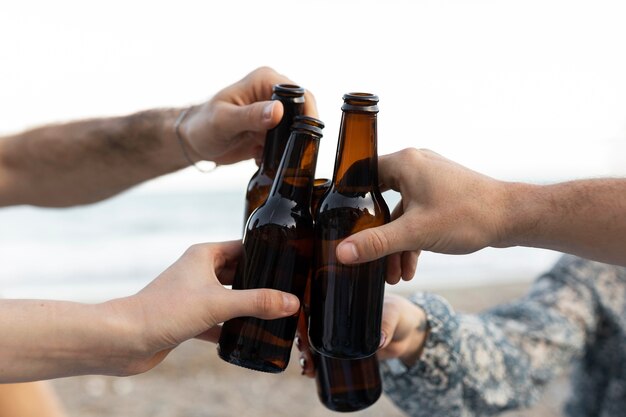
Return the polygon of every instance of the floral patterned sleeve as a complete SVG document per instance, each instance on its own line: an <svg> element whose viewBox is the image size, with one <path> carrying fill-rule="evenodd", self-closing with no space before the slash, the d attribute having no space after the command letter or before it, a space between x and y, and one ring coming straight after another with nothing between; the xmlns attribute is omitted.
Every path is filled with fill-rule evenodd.
<svg viewBox="0 0 626 417"><path fill-rule="evenodd" d="M593 343L601 309L599 305L603 294L613 292L612 288L626 288L623 268L587 261L571 256L564 256L551 271L538 279L526 296L511 303L501 305L477 315L456 314L447 302L436 294L418 293L411 299L426 312L430 331L421 359L408 370L397 359L382 363L385 390L389 397L411 416L485 416L494 415L507 410L529 406L535 401L546 384L584 354Z"/></svg>

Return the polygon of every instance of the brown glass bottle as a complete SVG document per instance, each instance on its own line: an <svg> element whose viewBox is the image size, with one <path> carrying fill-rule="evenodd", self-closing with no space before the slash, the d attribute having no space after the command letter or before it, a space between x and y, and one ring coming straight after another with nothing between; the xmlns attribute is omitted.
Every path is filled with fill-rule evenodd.
<svg viewBox="0 0 626 417"><path fill-rule="evenodd" d="M260 166L250 180L247 188L244 211L244 226L253 211L265 202L269 194L270 189L278 171L279 165L291 132L291 128L295 117L303 113L304 105L304 90L301 86L286 84L278 84L273 87L272 100L279 100L283 105L284 111L282 119L277 126L267 132L265 141L264 152Z"/></svg>
<svg viewBox="0 0 626 417"><path fill-rule="evenodd" d="M324 355L341 359L360 359L374 354L379 347L386 266L386 259L355 265L343 265L336 258L336 246L348 236L365 229L382 225L389 221L389 210L380 192L378 183L377 144L377 130L378 96L364 93L351 93L343 96L344 101L339 140L331 188L321 201L315 217L315 228L314 273L311 284L311 314L309 326L309 338L314 349Z"/></svg>
<svg viewBox="0 0 626 417"><path fill-rule="evenodd" d="M333 411L349 412L364 409L377 401L382 392L382 385L378 361L376 355L361 359L350 360L327 357L309 349L309 345L307 333L307 325L310 308L310 281L305 294L298 326L301 349L310 351L314 366L316 370L316 381L317 391L320 402ZM331 183L328 179L316 179L314 187L311 207L314 214L321 198L329 188Z"/></svg>
<svg viewBox="0 0 626 417"><path fill-rule="evenodd" d="M306 116L297 116L276 177L268 198L253 214L248 221L243 240L244 254L233 282L233 289L272 288L295 294L302 300L310 267L313 238L313 222L310 210L310 205L317 154L323 126L322 121ZM220 357L233 364L256 370L275 373L283 371L288 363L297 325L298 314L290 317L273 320L264 320L251 317L235 318L224 323L219 341L218 350Z"/></svg>

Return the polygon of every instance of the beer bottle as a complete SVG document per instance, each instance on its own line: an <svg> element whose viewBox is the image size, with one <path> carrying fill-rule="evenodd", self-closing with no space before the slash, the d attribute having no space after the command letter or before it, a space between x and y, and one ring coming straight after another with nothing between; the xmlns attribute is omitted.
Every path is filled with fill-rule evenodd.
<svg viewBox="0 0 626 417"><path fill-rule="evenodd" d="M307 325L310 308L310 282L309 280L302 305L302 310L298 325L299 341L301 350L309 350L316 372L316 383L318 396L322 404L334 411L348 412L361 410L375 403L382 393L382 385L377 357L373 355L367 358L351 360L347 359L339 359L323 356L310 349L307 334ZM315 213L320 199L330 186L331 182L326 179L315 179L312 201L312 213Z"/></svg>
<svg viewBox="0 0 626 417"><path fill-rule="evenodd" d="M304 88L296 85L284 84L278 84L273 87L272 100L278 100L282 102L284 110L283 117L277 126L267 132L265 141L264 152L260 166L250 180L247 189L244 212L244 226L252 212L266 200L275 177L290 134L290 130L296 116L303 114L304 104Z"/></svg>
<svg viewBox="0 0 626 417"><path fill-rule="evenodd" d="M315 217L314 273L311 285L311 314L309 326L309 337L313 348L322 354L341 359L358 359L373 355L379 346L386 267L386 259L382 259L356 265L343 265L336 258L336 247L346 237L365 229L382 225L389 221L389 210L380 192L378 183L377 144L377 130L378 96L365 93L351 93L343 96L342 117L337 151L331 189L323 196Z"/></svg>
<svg viewBox="0 0 626 417"><path fill-rule="evenodd" d="M323 123L313 117L297 116L295 123L268 198L252 215L247 223L243 240L244 254L233 282L233 289L273 288L294 294L302 300L310 267L313 238L313 223L310 206L314 174L319 144L322 133ZM251 317L235 318L224 323L218 345L219 356L230 363L256 370L275 373L283 371L288 363L297 325L298 314L290 317L273 320L264 320Z"/></svg>
<svg viewBox="0 0 626 417"><path fill-rule="evenodd" d="M357 411L368 407L378 400L382 392L382 385L378 360L375 354L366 358L353 360L332 358L317 354L318 359L314 360L316 368L316 381L318 396L322 404L330 410L344 412Z"/></svg>

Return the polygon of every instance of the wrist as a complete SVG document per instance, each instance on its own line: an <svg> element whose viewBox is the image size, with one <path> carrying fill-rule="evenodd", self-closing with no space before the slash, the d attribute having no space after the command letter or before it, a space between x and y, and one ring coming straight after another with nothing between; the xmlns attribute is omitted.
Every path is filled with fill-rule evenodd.
<svg viewBox="0 0 626 417"><path fill-rule="evenodd" d="M94 306L98 311L98 315L102 317L102 325L101 334L106 336L103 343L95 351L95 362L104 367L99 373L121 376L132 375L145 371L142 366L143 361L150 356L148 344L144 336L143 327L140 320L141 313L137 311L137 306L132 296L108 301Z"/></svg>
<svg viewBox="0 0 626 417"><path fill-rule="evenodd" d="M124 117L125 138L132 143L137 143L137 151L143 154L142 164L154 167L160 175L185 168L188 164L181 151L175 131L175 123L182 109L154 109L135 113Z"/></svg>
<svg viewBox="0 0 626 417"><path fill-rule="evenodd" d="M523 246L532 241L532 237L535 232L541 219L537 214L538 191L540 186L525 183L513 182L502 183L502 188L503 202L500 206L499 225L497 229L497 236L495 242L490 246L502 248L516 246Z"/></svg>

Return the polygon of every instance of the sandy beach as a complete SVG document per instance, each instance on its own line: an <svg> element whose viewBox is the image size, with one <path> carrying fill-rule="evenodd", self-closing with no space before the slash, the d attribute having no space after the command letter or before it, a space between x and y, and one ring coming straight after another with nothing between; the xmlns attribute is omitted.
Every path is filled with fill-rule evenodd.
<svg viewBox="0 0 626 417"><path fill-rule="evenodd" d="M165 361L154 369L142 375L124 378L96 376L73 377L54 381L54 385L72 417L128 416L143 417L281 417L303 416L314 417L341 415L325 409L318 401L314 381L301 376L297 362L297 353L295 348L288 368L283 374L273 375L254 372L225 363L217 355L215 345L198 341L191 341L182 345L167 357ZM528 284L509 284L499 286L479 287L437 291L446 297L459 312L474 312L514 298L526 291ZM509 412L504 416L543 417L561 416L560 407L567 392L567 384L563 379L555 382L547 389L542 401L531 410ZM384 395L377 403L365 410L348 414L357 417L399 417L404 416Z"/></svg>

